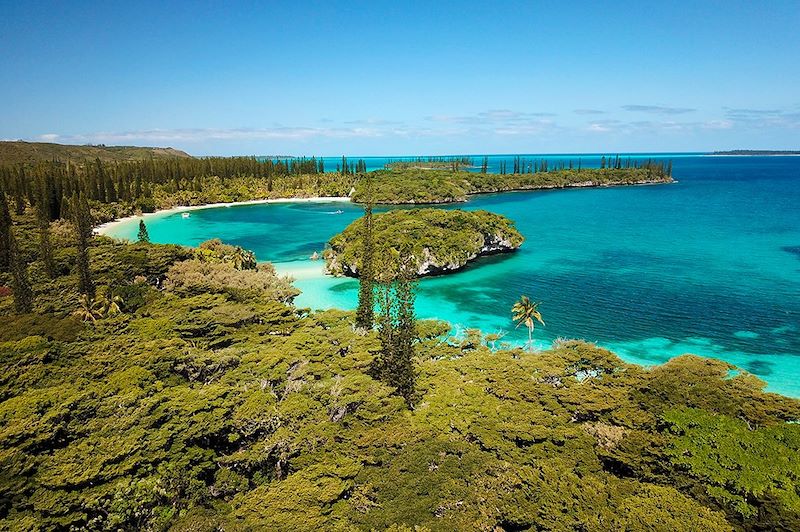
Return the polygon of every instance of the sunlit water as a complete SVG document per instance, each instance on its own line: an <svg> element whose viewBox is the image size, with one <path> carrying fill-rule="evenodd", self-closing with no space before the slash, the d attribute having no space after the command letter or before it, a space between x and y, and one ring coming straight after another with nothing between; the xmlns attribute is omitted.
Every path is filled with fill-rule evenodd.
<svg viewBox="0 0 800 532"><path fill-rule="evenodd" d="M547 324L534 332L541 347L558 337L587 339L616 351L624 360L644 364L660 363L686 352L724 359L765 379L770 390L800 397L800 157L715 157L672 155L677 183L668 185L512 193L474 197L470 202L447 208L485 209L511 217L527 240L517 253L483 258L460 273L421 280L417 305L418 315L449 320L456 328L477 327L486 332L506 331L505 340L515 344L524 341L527 333L510 322L510 307L522 293L542 301L541 310ZM298 306L316 308L355 308L357 281L322 276L320 263L307 260L313 252L322 250L327 240L363 213L358 206L339 202L254 205L196 210L186 219L179 213L151 216L146 219L152 241L193 245L214 237L254 250L260 260L275 261L280 271L292 274L303 293L296 301ZM111 236L135 238L138 221L112 228ZM583 166L597 165L598 158L583 156ZM370 168L383 162L369 160ZM496 168L499 156L489 163Z"/></svg>

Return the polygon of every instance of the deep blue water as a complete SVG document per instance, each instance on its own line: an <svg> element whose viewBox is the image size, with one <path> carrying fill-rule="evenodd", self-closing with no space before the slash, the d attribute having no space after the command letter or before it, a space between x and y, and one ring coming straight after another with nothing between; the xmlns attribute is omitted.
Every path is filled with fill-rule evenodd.
<svg viewBox="0 0 800 532"><path fill-rule="evenodd" d="M628 361L654 365L686 351L727 360L767 380L769 389L800 397L800 163L800 157L713 157L672 153L675 184L667 185L511 193L474 197L470 202L448 208L485 209L511 217L527 240L517 253L481 259L461 273L421 281L417 308L420 316L444 318L458 327L478 327L487 332L506 331L505 341L522 342L527 335L510 321L510 306L523 293L539 301L547 326L536 330L535 336L542 347L558 337L583 338L613 349ZM259 259L275 261L281 271L293 273L303 293L297 300L299 306L353 308L356 300L356 281L320 276L319 264L307 260L313 251L323 249L325 241L361 214L361 209L348 203L290 203L197 210L184 220L179 214L157 215L145 219L153 241L196 244L213 236L255 250ZM113 229L113 236L135 238L137 221ZM597 166L600 157L581 155L583 167ZM367 160L369 168L382 166L384 159ZM502 157L492 157L489 168L497 168ZM552 164L558 157L545 156Z"/></svg>

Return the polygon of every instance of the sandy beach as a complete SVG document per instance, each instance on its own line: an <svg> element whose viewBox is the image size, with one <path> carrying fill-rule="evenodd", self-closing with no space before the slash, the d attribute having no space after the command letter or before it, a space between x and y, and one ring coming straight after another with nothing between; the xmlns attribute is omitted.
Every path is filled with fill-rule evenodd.
<svg viewBox="0 0 800 532"><path fill-rule="evenodd" d="M319 260L313 260L272 263L276 271L279 275L291 277L292 279L297 280L323 278L327 275L325 269L325 260L320 258Z"/></svg>
<svg viewBox="0 0 800 532"><path fill-rule="evenodd" d="M337 197L283 198L251 200L236 202L223 202L189 206L178 206L167 209L159 210L149 213L136 214L113 220L99 225L94 228L95 234L103 235L107 233L118 226L123 225L133 220L144 219L155 216L163 216L179 212L183 212L210 208L229 207L247 205L278 203L318 203L341 202L351 202L350 198L346 196L342 197Z"/></svg>

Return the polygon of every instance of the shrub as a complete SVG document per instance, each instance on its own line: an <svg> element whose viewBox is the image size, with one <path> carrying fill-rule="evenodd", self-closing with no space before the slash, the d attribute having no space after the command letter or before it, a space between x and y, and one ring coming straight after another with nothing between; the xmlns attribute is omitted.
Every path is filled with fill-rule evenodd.
<svg viewBox="0 0 800 532"><path fill-rule="evenodd" d="M253 295L257 295L283 302L291 302L300 292L291 285L291 279L277 276L272 264L260 264L256 269L238 270L232 263L226 262L215 263L195 259L176 263L168 271L164 286L166 290L185 295L198 295L204 293L226 293L237 299Z"/></svg>
<svg viewBox="0 0 800 532"><path fill-rule="evenodd" d="M221 262L233 264L236 269L243 270L255 270L257 266L255 255L252 251L236 246L225 244L219 239L211 239L200 244L195 251L195 258L204 262Z"/></svg>

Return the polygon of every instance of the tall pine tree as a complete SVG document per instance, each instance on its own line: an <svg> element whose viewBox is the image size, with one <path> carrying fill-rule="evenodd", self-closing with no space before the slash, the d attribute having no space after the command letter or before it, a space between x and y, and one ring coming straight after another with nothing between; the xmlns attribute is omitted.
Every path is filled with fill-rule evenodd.
<svg viewBox="0 0 800 532"><path fill-rule="evenodd" d="M139 224L139 228L137 237L139 242L149 243L150 240L147 228L143 220L140 220Z"/></svg>
<svg viewBox="0 0 800 532"><path fill-rule="evenodd" d="M399 394L403 396L409 406L413 408L413 402L415 391L416 373L414 367L414 343L417 336L415 314L414 309L416 284L413 280L411 264L413 260L409 251L402 259L395 289L395 295L397 302L397 322L395 340L395 353L396 359L394 363L393 380Z"/></svg>
<svg viewBox="0 0 800 532"><path fill-rule="evenodd" d="M42 262L47 276L51 278L55 277L55 262L53 256L53 251L50 239L50 233L49 210L46 203L43 200L37 207L37 223L39 231L39 257Z"/></svg>
<svg viewBox="0 0 800 532"><path fill-rule="evenodd" d="M12 227L12 221L7 202L6 196L4 191L0 190L0 271L9 271L11 265L10 250L10 242Z"/></svg>
<svg viewBox="0 0 800 532"><path fill-rule="evenodd" d="M367 191L368 197L362 224L362 242L361 265L359 276L358 306L356 312L356 326L363 329L371 329L374 321L374 265L373 219L369 185Z"/></svg>
<svg viewBox="0 0 800 532"><path fill-rule="evenodd" d="M416 286L413 277L412 259L410 253L401 253L397 262L393 277L380 283L378 291L379 312L377 318L379 338L381 342L381 351L376 361L375 373L382 381L396 389L396 393L404 398L409 407L413 408L415 392L416 376L414 365L414 344L416 337L416 328L414 308Z"/></svg>
<svg viewBox="0 0 800 532"><path fill-rule="evenodd" d="M76 265L78 272L79 279L78 288L80 293L85 294L91 298L95 298L95 286L92 279L89 263L89 243L92 236L92 220L88 202L83 194L74 198L73 199L72 213L75 226L77 251L76 258Z"/></svg>
<svg viewBox="0 0 800 532"><path fill-rule="evenodd" d="M13 296L15 309L17 313L28 313L32 311L33 301L33 293L27 275L27 267L23 257L18 248L16 239L12 229L9 233L9 245L11 265L12 283Z"/></svg>

